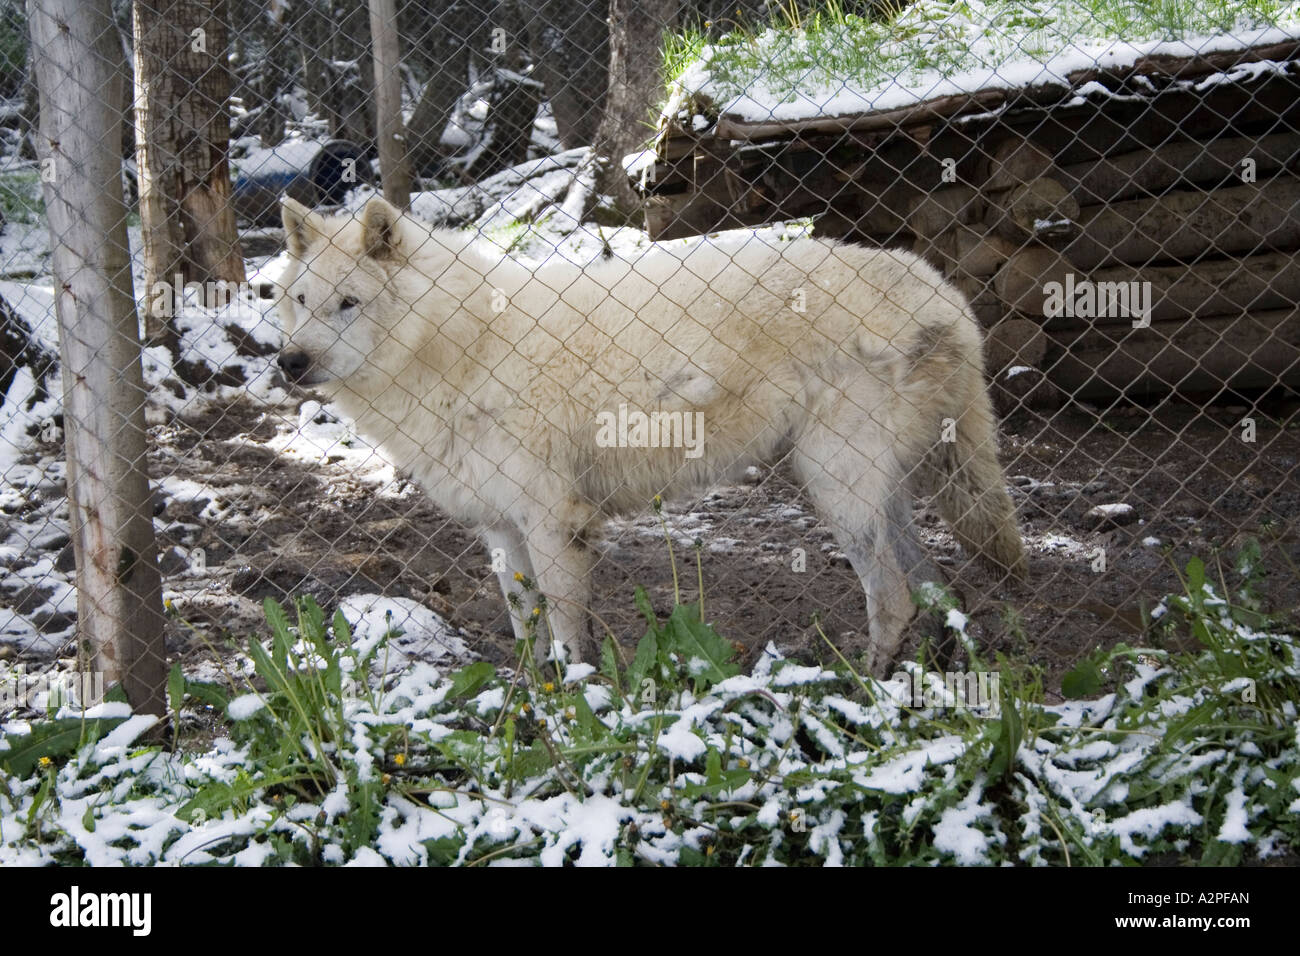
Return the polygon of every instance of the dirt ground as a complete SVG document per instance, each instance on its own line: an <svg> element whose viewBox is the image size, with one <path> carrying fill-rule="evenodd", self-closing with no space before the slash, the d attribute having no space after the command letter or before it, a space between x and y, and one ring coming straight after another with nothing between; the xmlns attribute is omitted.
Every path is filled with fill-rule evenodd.
<svg viewBox="0 0 1300 956"><path fill-rule="evenodd" d="M1300 403L1293 394L1206 405L1171 398L1152 406L1068 407L1044 416L1024 411L1002 421L1003 460L1031 557L1031 578L1022 584L999 581L966 561L931 511L917 504L926 545L962 595L981 646L1042 668L1049 701L1072 664L1097 645L1141 639L1143 613L1179 584L1175 569L1197 554L1213 567L1213 555L1254 534L1264 547L1267 598L1274 609L1294 610L1300 600ZM375 593L417 601L459 628L472 653L497 662L507 662L513 642L503 603L482 546L401 478L380 488L344 455L313 463L276 453L274 441L296 427L292 408L270 411L240 402L156 428L151 468L156 478L187 479L205 491L177 497L160 492L155 507L167 590L175 613L168 629L169 654L193 665L229 640L240 646L261 629L261 599L309 592L330 611L344 596ZM831 639L844 638L864 625L863 597L856 576L785 473L778 469L664 508L675 547L683 600L697 598L693 541L700 540L707 617L727 639L743 643L751 660L769 642L801 654L828 655L810 622L817 613ZM663 529L648 506L644 514L610 523L596 574L595 613L628 649L646 630L631 597L642 584L661 613L671 609L673 582ZM1094 505L1129 504L1131 511L1114 519L1088 515ZM1244 442L1238 424L1248 414L1256 420L1255 443ZM806 571L791 568L798 548L806 553ZM185 557L196 547L205 553L201 568ZM1105 570L1096 570L1098 549L1105 549ZM51 542L69 552L65 537Z"/></svg>

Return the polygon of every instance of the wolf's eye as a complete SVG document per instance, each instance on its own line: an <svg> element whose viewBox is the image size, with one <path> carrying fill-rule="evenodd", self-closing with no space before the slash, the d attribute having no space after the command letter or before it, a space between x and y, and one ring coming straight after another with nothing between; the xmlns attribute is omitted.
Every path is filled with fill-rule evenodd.
<svg viewBox="0 0 1300 956"><path fill-rule="evenodd" d="M356 308L359 303L357 299L351 296L347 296L341 299L339 306L341 310L348 310Z"/></svg>
<svg viewBox="0 0 1300 956"><path fill-rule="evenodd" d="M299 293L296 297L297 302L302 305L305 305L305 294Z"/></svg>

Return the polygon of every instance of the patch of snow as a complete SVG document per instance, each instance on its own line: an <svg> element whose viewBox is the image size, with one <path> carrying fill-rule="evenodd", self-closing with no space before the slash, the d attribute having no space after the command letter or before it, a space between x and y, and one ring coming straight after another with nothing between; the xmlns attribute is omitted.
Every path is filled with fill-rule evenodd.
<svg viewBox="0 0 1300 956"><path fill-rule="evenodd" d="M338 606L352 630L354 644L360 653L365 654L386 635L393 631L402 631L389 638L387 655L381 650L375 662L375 668L383 668L386 656L389 673L402 670L413 660L448 660L456 662L470 658L469 649L459 632L433 611L411 599L390 597L374 594L360 594L344 598Z"/></svg>
<svg viewBox="0 0 1300 956"><path fill-rule="evenodd" d="M1195 826L1203 822L1203 817L1183 801L1175 801L1161 806L1140 809L1110 822L1106 828L1120 838L1122 850L1135 857L1142 857L1147 848L1134 843L1135 836L1150 840L1159 835L1166 827Z"/></svg>
<svg viewBox="0 0 1300 956"><path fill-rule="evenodd" d="M965 750L965 744L959 736L947 735L931 741L922 749L907 752L874 768L868 773L855 775L855 782L862 787L896 794L915 793L921 787L927 768L956 760Z"/></svg>
<svg viewBox="0 0 1300 956"><path fill-rule="evenodd" d="M1242 787L1238 784L1226 797L1226 808L1224 820L1216 839L1228 843L1245 843L1251 840L1252 836L1246 825L1248 817L1246 806L1247 798Z"/></svg>
<svg viewBox="0 0 1300 956"><path fill-rule="evenodd" d="M1087 516L1091 517L1106 518L1124 516L1133 513L1133 507L1126 503L1110 503L1095 506L1087 511Z"/></svg>
<svg viewBox="0 0 1300 956"><path fill-rule="evenodd" d="M266 707L265 700L258 694L250 693L233 698L227 706L227 713L230 718L235 721L247 720Z"/></svg>
<svg viewBox="0 0 1300 956"><path fill-rule="evenodd" d="M977 787L956 806L944 809L939 820L933 827L935 849L954 855L958 864L976 866L987 862L987 850L991 842L990 836L971 825L976 822L992 816L992 808L979 802L980 792Z"/></svg>

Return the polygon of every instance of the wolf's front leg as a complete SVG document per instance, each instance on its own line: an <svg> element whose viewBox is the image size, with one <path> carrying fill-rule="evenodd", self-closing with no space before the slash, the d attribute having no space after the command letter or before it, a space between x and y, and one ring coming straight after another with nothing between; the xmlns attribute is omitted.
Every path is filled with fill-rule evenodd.
<svg viewBox="0 0 1300 956"><path fill-rule="evenodd" d="M570 662L594 662L597 656L594 638L591 631L591 574L595 563L593 554L579 533L571 529L552 525L545 525L530 530L527 534L528 552L537 574L539 589L545 597L545 608L540 616L545 626L539 626L536 653L539 665L551 655L554 643L562 644L568 651Z"/></svg>
<svg viewBox="0 0 1300 956"><path fill-rule="evenodd" d="M524 536L514 526L504 524L487 529L483 534L484 541L488 549L492 567L498 579L511 621L516 640L523 641L527 636L525 625L537 604L536 576L532 566ZM530 581L528 588L515 577L517 573Z"/></svg>

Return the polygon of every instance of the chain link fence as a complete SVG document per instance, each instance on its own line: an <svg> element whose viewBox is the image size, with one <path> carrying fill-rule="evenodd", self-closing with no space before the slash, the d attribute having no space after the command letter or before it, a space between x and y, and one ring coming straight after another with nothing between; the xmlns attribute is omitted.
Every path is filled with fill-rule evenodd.
<svg viewBox="0 0 1300 956"><path fill-rule="evenodd" d="M986 660L1037 670L1048 699L1060 698L1062 678L1097 647L1160 641L1152 616L1195 556L1232 592L1243 553L1263 604L1284 612L1296 606L1300 348L1300 8L1246 4L1205 15L1176 5L863 3L840 6L544 0L383 3L119 3L89 36L90 61L68 62L20 3L0 4L0 320L0 717L95 700L133 668L157 708L168 669L211 678L251 672L243 648L264 627L262 601L311 597L365 634L397 629L392 663L515 662L517 639L553 633L590 662L606 636L627 660L646 629L638 586L659 616L689 602L751 663L768 648L829 659L829 642L879 675L930 647L927 667L967 667L953 622ZM83 162L52 134L55 107L91 95L109 114L84 147L123 171L102 289L129 293L137 315L84 336L94 303L64 294L95 264L75 259L92 216L69 191ZM149 480L112 508L76 490L138 465ZM87 379L70 361L105 372L98 402L72 398ZM110 517L155 537L129 549L105 530ZM376 82L378 43L397 53L397 84ZM94 571L116 604L97 604L77 588ZM943 585L965 610L955 619L926 583ZM116 620L100 637L87 616ZM82 434L80 462L64 452Z"/></svg>

